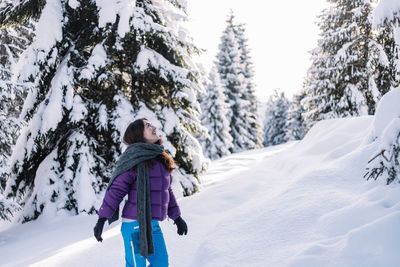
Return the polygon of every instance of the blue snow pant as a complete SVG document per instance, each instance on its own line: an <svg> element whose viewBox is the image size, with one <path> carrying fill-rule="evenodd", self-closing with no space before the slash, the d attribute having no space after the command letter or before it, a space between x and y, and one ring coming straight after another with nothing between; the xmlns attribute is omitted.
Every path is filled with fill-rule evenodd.
<svg viewBox="0 0 400 267"><path fill-rule="evenodd" d="M126 267L146 267L146 259L141 256L140 253L139 225L138 221L134 221L130 222L123 222L121 225L121 232L123 237L125 250L125 257ZM165 241L158 220L152 220L152 227L154 250L154 254L149 255L147 259L150 263L149 267L168 267L168 256ZM134 258L132 251L132 243L133 244Z"/></svg>

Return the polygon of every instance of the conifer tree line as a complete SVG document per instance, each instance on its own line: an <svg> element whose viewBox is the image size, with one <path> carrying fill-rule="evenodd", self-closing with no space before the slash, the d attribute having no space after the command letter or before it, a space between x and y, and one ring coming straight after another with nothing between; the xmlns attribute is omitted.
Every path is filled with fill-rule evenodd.
<svg viewBox="0 0 400 267"><path fill-rule="evenodd" d="M318 26L321 32L317 47L311 51L312 63L307 73L303 89L306 95L302 101L305 111L304 115L308 129L319 120L352 116L371 115L375 114L376 106L381 97L392 88L398 86L400 81L397 63L399 56L399 48L395 41L395 35L394 28L388 23L382 24L378 27L373 27L373 8L378 0L328 0L330 7L324 10L319 16Z"/></svg>
<svg viewBox="0 0 400 267"><path fill-rule="evenodd" d="M399 58L399 45L396 41L396 24L400 15L396 12L392 17L377 25L373 26L373 8L378 0L328 0L330 7L322 11L318 18L321 37L318 41L317 47L311 51L311 65L307 72L303 87L298 94L294 96L292 106L300 112L297 116L297 122L291 117L287 117L288 123L304 133L319 120L352 116L374 115L377 103L385 93L400 85ZM298 135L299 130L281 130L287 134L288 141L291 135L294 140L303 138ZM265 124L269 121L274 113L267 108ZM271 131L270 126L265 125L265 130ZM264 145L271 140L264 139ZM276 141L271 144L277 144L283 141ZM287 132L291 131L293 135Z"/></svg>
<svg viewBox="0 0 400 267"><path fill-rule="evenodd" d="M200 80L200 73L190 56L200 52L179 22L186 19L186 1L89 1L83 0L9 1L0 2L0 29L8 34L2 35L0 49L7 52L1 58L0 106L12 99L13 104L1 109L1 115L11 119L16 126L4 132L6 136L1 141L2 150L6 151L4 158L0 158L2 165L8 168L1 168L0 218L22 222L35 219L43 213L52 214L60 213L77 214L82 212L92 214L96 212L116 161L124 149L121 138L129 123L139 118L146 117L156 126L164 141L163 145L177 162L177 169L173 174L173 187L185 196L197 192L200 174L205 170L207 162L196 136L205 134L206 130L200 123L200 106L196 96L204 90ZM32 32L25 30L33 22ZM13 42L13 48L5 47Z"/></svg>
<svg viewBox="0 0 400 267"><path fill-rule="evenodd" d="M318 25L320 29L320 37L316 48L311 51L311 65L307 72L303 87L293 98L291 115L286 117L286 123L278 123L273 121L279 119L287 108L285 105L278 107L282 102L276 94L268 101L264 129L265 134L264 145L278 144L290 140L299 140L319 120L352 116L374 115L377 104L383 95L400 84L399 59L399 45L396 41L396 27L400 14L394 12L390 19L385 20L377 25L373 26L373 7L377 4L378 0L328 0L330 7L322 11L318 18ZM277 137L277 141L271 141L271 136L267 138L267 132L270 134L274 125L284 128L274 130ZM278 113L275 109L281 109ZM298 110L297 116L294 110ZM271 103L275 101L275 106Z"/></svg>
<svg viewBox="0 0 400 267"><path fill-rule="evenodd" d="M209 73L209 79L206 86L206 92L202 99L202 122L208 128L209 135L202 139L203 148L208 158L215 159L228 154L261 147L263 138L262 129L257 113L258 108L253 79L254 75L253 65L245 32L245 25L235 22L234 12L230 12L226 21L226 26L222 34L216 61L214 66Z"/></svg>
<svg viewBox="0 0 400 267"><path fill-rule="evenodd" d="M271 96L266 104L265 110L264 127L264 139L263 144L265 147L282 144L288 141L300 140L304 137L308 130L306 126L303 114L304 114L304 109L301 103L305 96L304 90L293 96L292 100L288 99L283 92L279 92L276 88L273 95Z"/></svg>

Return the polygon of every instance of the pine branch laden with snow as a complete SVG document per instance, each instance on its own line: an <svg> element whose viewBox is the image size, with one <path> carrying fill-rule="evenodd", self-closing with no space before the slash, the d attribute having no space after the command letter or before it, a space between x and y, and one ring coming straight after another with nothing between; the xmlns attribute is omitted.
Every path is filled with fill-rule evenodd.
<svg viewBox="0 0 400 267"><path fill-rule="evenodd" d="M370 137L371 141L378 142L379 146L378 150L372 155L370 160L367 165L365 177L368 179L372 178L376 180L380 177L386 179L387 184L397 181L400 182L400 165L399 161L400 145L400 111L398 107L398 102L400 99L400 90L398 87L400 84L400 73L399 75L400 63L399 59L400 53L400 41L399 37L400 29L400 6L398 1L384 0L380 0L373 12L373 25L377 32L378 39L377 40L381 47L378 54L379 63L377 69L377 80L376 87L381 88L389 92L385 94L379 103L375 117L374 127Z"/></svg>
<svg viewBox="0 0 400 267"><path fill-rule="evenodd" d="M270 97L267 103L265 119L264 126L264 146L266 147L281 144L286 142L287 140L286 134L287 130L287 115L289 107L289 102L282 91L280 95L276 90L273 96Z"/></svg>
<svg viewBox="0 0 400 267"><path fill-rule="evenodd" d="M398 87L400 84L400 39L399 35L400 31L400 7L398 1L381 0L375 8L373 12L373 26L376 32L376 37L379 48L376 54L377 63L375 69L375 82L374 86L385 93L394 88Z"/></svg>
<svg viewBox="0 0 400 267"><path fill-rule="evenodd" d="M11 221L11 219L14 213L21 209L21 207L13 201L11 201L5 198L1 195L0 196L0 219L3 220Z"/></svg>
<svg viewBox="0 0 400 267"><path fill-rule="evenodd" d="M229 122L226 117L228 112L228 105L226 104L225 97L216 67L214 65L209 74L209 82L206 87L206 95L201 99L202 113L202 123L208 130L208 136L200 138L205 155L209 158L213 160L217 159L230 154L230 152L233 148L232 137L230 134Z"/></svg>
<svg viewBox="0 0 400 267"><path fill-rule="evenodd" d="M199 51L179 23L186 18L184 1L108 1L98 0L90 2L47 0L41 12L31 10L23 15L39 17L34 41L23 54L15 69L18 82L31 84L20 117L26 125L22 130L10 159L11 174L5 187L4 196L23 207L14 220L23 221L33 220L42 214L52 215L62 212L70 214L95 213L103 194L116 161L126 147L122 143L122 136L128 124L138 118L146 117L157 125L163 138L165 147L178 163L174 178L174 189L187 196L198 190L199 177L207 166L207 161L203 156L201 146L194 136L206 132L199 119L200 108L196 95L204 90L198 81L200 74L190 56ZM25 6L14 6L13 10L24 10Z"/></svg>
<svg viewBox="0 0 400 267"><path fill-rule="evenodd" d="M10 26L18 24L23 24L27 22L31 18L35 19L39 17L40 13L47 2L44 0L23 0L19 1L11 0L2 0L0 3L0 25L6 26Z"/></svg>
<svg viewBox="0 0 400 267"><path fill-rule="evenodd" d="M13 80L13 70L21 54L32 41L34 24L30 22L23 25L15 27L0 28L0 104L0 149L2 152L0 155L0 193L4 190L6 181L10 174L8 160L11 155L13 146L15 145L16 137L22 125L18 118L21 112L24 100L26 96L27 89L27 85L19 83Z"/></svg>
<svg viewBox="0 0 400 267"><path fill-rule="evenodd" d="M396 88L384 95L380 101L376 113L372 131L369 138L370 142L378 142L378 148L370 158L366 168L366 172L364 176L368 179L372 178L376 180L380 177L386 180L387 184L397 181L400 182L400 121L400 109L398 104L400 100L400 88Z"/></svg>
<svg viewBox="0 0 400 267"><path fill-rule="evenodd" d="M374 67L377 63L376 58L376 53L382 50L380 44L376 42L376 38L372 30L372 0L366 0L356 1L344 0L329 1L333 5L329 8L324 10L320 16L319 26L321 30L321 38L316 49L311 52L312 58L312 64L308 71L304 88L308 96L303 101L306 110L305 116L310 125L314 121L342 117L374 114L377 102L386 91L380 91L381 87L373 87L377 75L374 71Z"/></svg>

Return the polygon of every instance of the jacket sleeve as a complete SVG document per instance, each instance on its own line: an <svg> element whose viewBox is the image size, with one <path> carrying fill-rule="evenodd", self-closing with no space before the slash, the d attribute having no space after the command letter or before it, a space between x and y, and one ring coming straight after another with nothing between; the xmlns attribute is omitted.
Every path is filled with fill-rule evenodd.
<svg viewBox="0 0 400 267"><path fill-rule="evenodd" d="M170 184L169 189L169 196L168 213L168 217L172 219L173 220L177 219L181 214L180 209L178 205ZM172 175L171 177L171 184L172 182Z"/></svg>
<svg viewBox="0 0 400 267"><path fill-rule="evenodd" d="M134 170L130 170L123 173L116 177L109 188L106 192L101 206L98 212L99 218L111 218L115 211L119 206L124 197L130 192L131 186L136 178L136 173Z"/></svg>

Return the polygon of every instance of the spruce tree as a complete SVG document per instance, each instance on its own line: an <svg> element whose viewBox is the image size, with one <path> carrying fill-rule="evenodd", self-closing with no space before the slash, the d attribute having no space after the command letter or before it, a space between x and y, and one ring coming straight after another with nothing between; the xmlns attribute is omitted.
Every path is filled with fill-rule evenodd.
<svg viewBox="0 0 400 267"><path fill-rule="evenodd" d="M227 118L230 123L230 133L233 139L233 147L230 152L239 152L247 149L247 146L251 138L250 134L247 130L245 118L247 118L246 114L247 110L245 109L248 105L247 101L242 98L242 94L245 88L244 78L241 69L239 45L235 36L233 17L232 13L228 18L226 27L221 38L221 42L219 46L219 51L217 57L217 66L221 81L225 88L226 100L229 106L229 113L227 114Z"/></svg>
<svg viewBox="0 0 400 267"><path fill-rule="evenodd" d="M287 130L287 117L289 106L289 101L285 96L283 92L279 94L277 90L275 90L274 95L270 97L267 103L264 127L264 146L266 147L281 144L286 142L287 140L286 134Z"/></svg>
<svg viewBox="0 0 400 267"><path fill-rule="evenodd" d="M248 100L243 98L243 93L246 89L246 85L245 78L242 73L241 54L239 47L238 41L235 35L235 26L233 21L234 17L232 13L227 20L227 25L221 37L221 42L219 46L219 50L216 63L219 75L225 91L226 96L226 100L229 106L229 113L227 114L227 118L230 123L230 133L233 139L233 147L230 152L238 152L246 150L250 147L255 147L252 137L253 133L248 131L248 122L246 121L249 117L248 110L249 105Z"/></svg>
<svg viewBox="0 0 400 267"><path fill-rule="evenodd" d="M304 119L303 114L305 111L301 102L306 95L304 90L293 96L293 100L289 104L288 116L286 126L286 138L288 141L293 140L302 140L308 130Z"/></svg>
<svg viewBox="0 0 400 267"><path fill-rule="evenodd" d="M229 123L226 117L228 112L228 107L225 101L225 97L216 67L213 66L209 74L209 83L206 88L206 95L201 99L202 113L202 123L208 130L209 137L202 139L203 150L206 156L211 159L214 160L227 155L230 154L230 150L233 148L232 137L229 132L230 130Z"/></svg>
<svg viewBox="0 0 400 267"><path fill-rule="evenodd" d="M201 87L198 82L199 73L191 60L191 54L199 52L178 22L185 19L186 8L182 2L173 1L169 2L144 0L119 2L89 1L67 1L49 0L45 1L26 1L13 5L4 5L0 11L0 25L18 24L31 17L39 18L34 41L20 60L19 82L31 84L21 115L27 126L22 129L10 161L12 169L5 190L5 196L23 207L23 212L17 217L23 221L34 219L43 213L65 212L75 214L83 212L91 214L96 212L116 161L125 148L122 142L122 135L129 123L138 118L146 117L159 128L166 150L171 153L179 165L173 176L175 185L182 185L182 194L187 195L196 191L199 175L205 168L201 147L193 135L202 133L203 129L198 118L200 109L196 96Z"/></svg>
<svg viewBox="0 0 400 267"><path fill-rule="evenodd" d="M262 130L261 126L259 122L258 113L258 101L255 95L255 86L253 80L254 76L254 72L253 63L251 58L250 51L248 44L248 40L245 36L245 24L239 24L234 26L235 37L238 42L238 46L240 53L240 73L243 75L245 88L242 93L242 98L245 104L244 109L245 121L247 124L247 131L254 133L250 136L250 140L247 146L247 149L251 149L258 148L262 146L263 138Z"/></svg>
<svg viewBox="0 0 400 267"><path fill-rule="evenodd" d="M369 87L371 80L371 65L373 61L373 48L376 44L371 28L372 23L371 16L371 0L329 0L332 5L329 9L325 9L319 17L320 21L318 24L322 32L317 48L312 51L312 64L308 72L305 84L307 96L304 102L306 110L306 118L312 122L323 119L371 114L375 113L376 99L380 98L376 91L371 91Z"/></svg>

